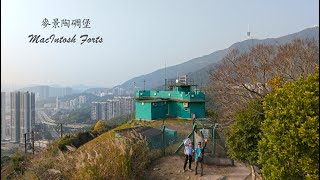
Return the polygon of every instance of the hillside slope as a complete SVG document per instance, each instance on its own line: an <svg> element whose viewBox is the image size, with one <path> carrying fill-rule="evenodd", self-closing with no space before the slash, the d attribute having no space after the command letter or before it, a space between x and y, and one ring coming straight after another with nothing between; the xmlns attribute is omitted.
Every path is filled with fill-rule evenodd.
<svg viewBox="0 0 320 180"><path fill-rule="evenodd" d="M240 42L236 43L231 46L226 50L227 52L232 49L239 49L241 53L242 52L246 52L247 51L252 47L258 44L262 44L271 45L279 44L279 45L287 43L295 39L314 39L318 41L319 43L319 30L318 26L313 28L309 28L299 32L284 36L277 38L270 38L262 40L254 39L247 40ZM213 68L216 63L211 63L205 67L200 69L193 72L189 72L188 75L191 79L193 79L195 83L201 86L205 85L208 81L208 73L211 68Z"/></svg>

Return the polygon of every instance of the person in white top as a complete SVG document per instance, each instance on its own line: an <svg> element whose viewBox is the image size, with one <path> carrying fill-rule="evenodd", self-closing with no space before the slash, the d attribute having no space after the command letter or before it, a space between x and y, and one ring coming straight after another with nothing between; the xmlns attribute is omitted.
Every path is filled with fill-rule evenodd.
<svg viewBox="0 0 320 180"><path fill-rule="evenodd" d="M184 171L185 173L185 169L188 161L189 161L189 171L192 171L191 166L192 158L194 151L193 147L192 142L191 143L190 141L188 146L185 146L185 152L184 150L185 156Z"/></svg>

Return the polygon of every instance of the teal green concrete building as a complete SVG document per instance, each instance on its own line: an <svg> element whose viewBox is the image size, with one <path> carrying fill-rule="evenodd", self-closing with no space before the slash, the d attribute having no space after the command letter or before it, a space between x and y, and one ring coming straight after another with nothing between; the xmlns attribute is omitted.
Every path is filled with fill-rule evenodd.
<svg viewBox="0 0 320 180"><path fill-rule="evenodd" d="M136 100L136 119L149 120L155 120L170 117L187 119L198 118L205 118L205 94L198 90L194 90L195 85L180 84L178 83L169 90L165 91L155 91L151 90L137 91L135 96Z"/></svg>

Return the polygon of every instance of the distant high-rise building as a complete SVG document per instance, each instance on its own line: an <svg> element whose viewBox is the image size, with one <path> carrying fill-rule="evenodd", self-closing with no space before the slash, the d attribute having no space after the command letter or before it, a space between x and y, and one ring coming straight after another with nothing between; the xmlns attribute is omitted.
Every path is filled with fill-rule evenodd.
<svg viewBox="0 0 320 180"><path fill-rule="evenodd" d="M16 142L20 142L20 106L20 92L12 92L10 93L11 105L11 126L10 137L11 141Z"/></svg>
<svg viewBox="0 0 320 180"><path fill-rule="evenodd" d="M5 111L6 107L5 100L5 92L1 92L1 140L4 140L6 137L6 118Z"/></svg>
<svg viewBox="0 0 320 180"><path fill-rule="evenodd" d="M38 89L39 95L41 100L46 99L49 97L49 86L39 86L39 91Z"/></svg>
<svg viewBox="0 0 320 180"><path fill-rule="evenodd" d="M108 120L114 117L119 116L121 115L120 110L120 101L115 99L111 100L107 100L106 104L107 108L107 120Z"/></svg>
<svg viewBox="0 0 320 180"><path fill-rule="evenodd" d="M103 120L107 120L107 107L106 102L101 102L99 108L99 119Z"/></svg>
<svg viewBox="0 0 320 180"><path fill-rule="evenodd" d="M24 88L24 91L27 91L34 92L36 97L36 100L44 100L48 98L49 96L49 88L51 87L47 86L33 86L35 87Z"/></svg>
<svg viewBox="0 0 320 180"><path fill-rule="evenodd" d="M79 96L79 103L82 104L86 103L86 96Z"/></svg>
<svg viewBox="0 0 320 180"><path fill-rule="evenodd" d="M58 112L60 105L59 107L60 102L59 101L59 97L57 95L56 100L56 108L55 108Z"/></svg>
<svg viewBox="0 0 320 180"><path fill-rule="evenodd" d="M98 115L99 107L99 103L97 102L92 102L91 107L91 120L98 120Z"/></svg>
<svg viewBox="0 0 320 180"><path fill-rule="evenodd" d="M126 97L116 97L113 99L120 101L120 115L127 114L133 112L135 109L135 101L133 97L128 96Z"/></svg>
<svg viewBox="0 0 320 180"><path fill-rule="evenodd" d="M91 109L91 120L95 120L93 121L100 120L106 120L107 117L106 102L92 102Z"/></svg>
<svg viewBox="0 0 320 180"><path fill-rule="evenodd" d="M55 96L63 97L67 95L71 95L73 93L73 89L69 87L59 88L61 87L50 87L49 90L49 97L57 97Z"/></svg>
<svg viewBox="0 0 320 180"><path fill-rule="evenodd" d="M108 120L112 118L133 112L135 109L135 101L133 97L115 97L114 99L110 99L105 102L93 102L91 106L91 119L94 120Z"/></svg>
<svg viewBox="0 0 320 180"><path fill-rule="evenodd" d="M24 138L24 133L27 133L27 137L29 140L31 130L34 129L35 123L35 93L31 92L11 92L10 97L11 95L11 134L10 132L11 141L16 142L23 142Z"/></svg>
<svg viewBox="0 0 320 180"><path fill-rule="evenodd" d="M79 103L78 99L72 99L74 100L70 100L69 103L71 109L76 109L74 108L78 107Z"/></svg>

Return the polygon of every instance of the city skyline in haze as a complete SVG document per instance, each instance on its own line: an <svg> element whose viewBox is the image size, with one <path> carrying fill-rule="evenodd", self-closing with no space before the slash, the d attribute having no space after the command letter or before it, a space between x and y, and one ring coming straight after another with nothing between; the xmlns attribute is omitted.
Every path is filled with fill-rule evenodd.
<svg viewBox="0 0 320 180"><path fill-rule="evenodd" d="M206 55L218 50L224 49L237 42L245 40L249 24L252 38L258 39L274 38L300 31L319 23L319 1L314 0L306 1L274 1L235 1L231 2L205 1L197 2L191 1L148 1L144 0L134 1L63 1L59 0L55 2L35 0L26 1L10 0L3 0L1 6L1 84L12 84L23 86L34 84L55 84L64 86L82 84L94 86L111 87L118 85L134 77L149 73L162 68L179 64L200 56ZM42 44L28 43L30 34L38 34L44 37L48 37L53 34L57 37L71 37L76 34L79 42L81 35L87 34L91 38L99 37L103 37L103 42L94 44L66 43L54 43ZM90 19L90 28L43 28L42 23L45 18L51 22L54 18L71 20L78 19Z"/></svg>

